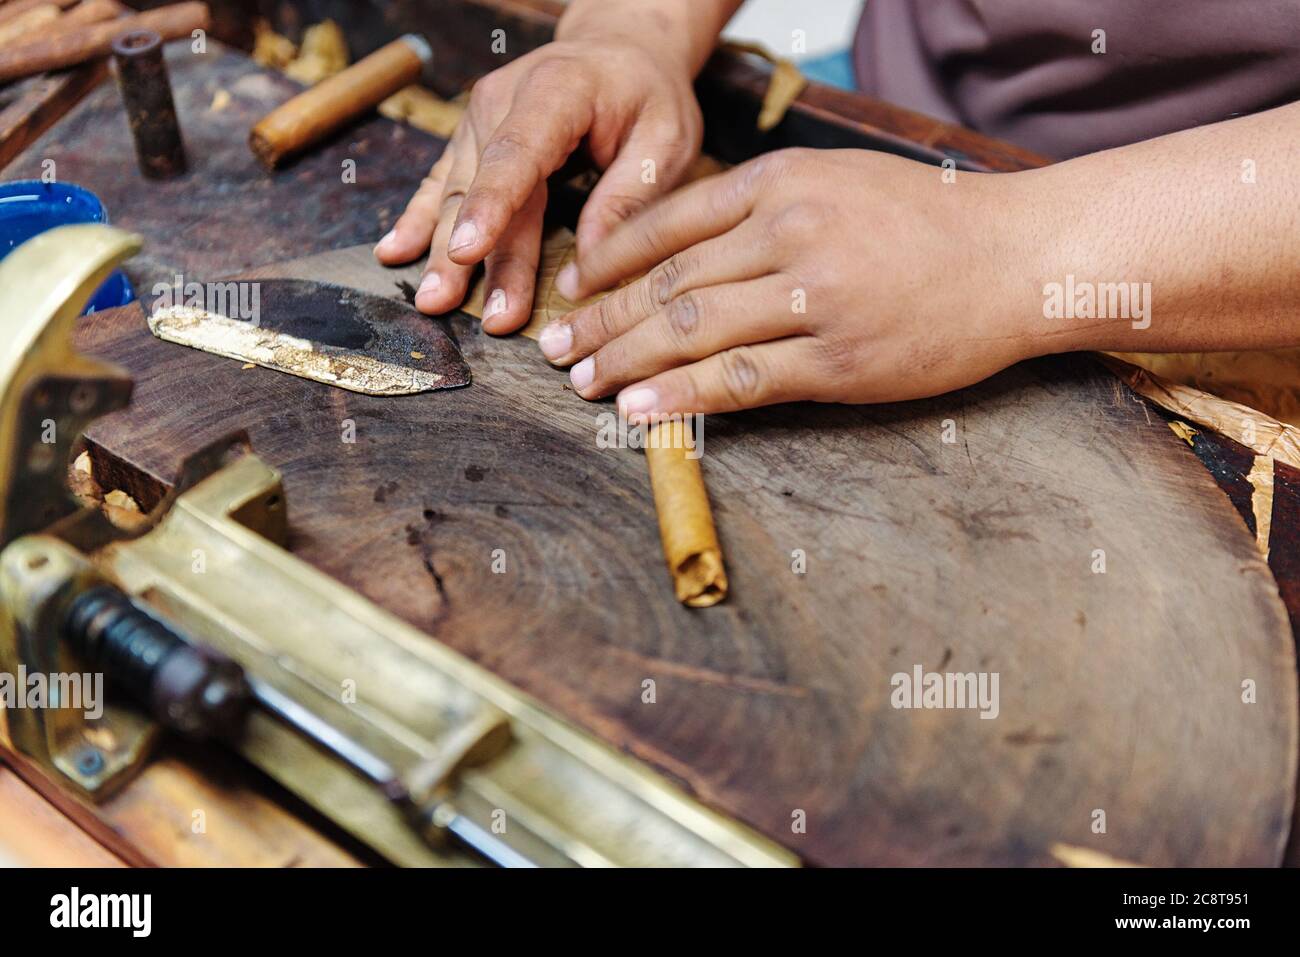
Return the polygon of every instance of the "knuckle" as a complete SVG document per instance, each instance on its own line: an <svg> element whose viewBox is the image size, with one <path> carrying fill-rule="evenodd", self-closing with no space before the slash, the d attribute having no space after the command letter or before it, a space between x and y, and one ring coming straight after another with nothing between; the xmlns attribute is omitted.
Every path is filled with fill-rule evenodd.
<svg viewBox="0 0 1300 957"><path fill-rule="evenodd" d="M616 294L620 301L620 310L628 317L634 316L643 318L651 315L663 306L658 301L651 284L643 279Z"/></svg>
<svg viewBox="0 0 1300 957"><path fill-rule="evenodd" d="M762 398L764 375L750 347L741 346L721 353L721 385L730 400L739 407L751 406Z"/></svg>
<svg viewBox="0 0 1300 957"><path fill-rule="evenodd" d="M514 86L513 79L504 71L497 70L482 77L473 85L470 97L471 107L481 107L486 106L511 92Z"/></svg>
<svg viewBox="0 0 1300 957"><path fill-rule="evenodd" d="M679 114L667 118L655 128L655 137L663 157L663 166L671 168L685 166L696 153L703 135L702 120L690 114Z"/></svg>
<svg viewBox="0 0 1300 957"><path fill-rule="evenodd" d="M465 197L463 193L453 192L443 196L439 205L439 219L445 219L454 218L460 207Z"/></svg>
<svg viewBox="0 0 1300 957"><path fill-rule="evenodd" d="M574 77L578 72L578 64L575 59L567 55L556 54L543 59L534 66L529 77L530 83L536 83L540 85L546 85L563 81Z"/></svg>
<svg viewBox="0 0 1300 957"><path fill-rule="evenodd" d="M859 364L858 350L852 342L840 336L821 336L816 339L817 361L825 376L833 380L841 380L851 377L856 371Z"/></svg>
<svg viewBox="0 0 1300 957"><path fill-rule="evenodd" d="M796 202L778 211L768 220L767 228L772 238L781 243L792 242L802 246L808 245L822 234L827 224L825 212L820 206L806 202Z"/></svg>
<svg viewBox="0 0 1300 957"><path fill-rule="evenodd" d="M649 281L652 292L652 297L655 305L660 306L668 305L684 278L687 269L684 256L679 253L671 257L655 269Z"/></svg>
<svg viewBox="0 0 1300 957"><path fill-rule="evenodd" d="M600 301L597 305L592 316L592 324L599 342L608 342L616 338L619 333L620 325L618 318L617 296L608 296Z"/></svg>
<svg viewBox="0 0 1300 957"><path fill-rule="evenodd" d="M529 155L529 146L519 133L511 130L506 130L497 133L485 147L481 156L481 161L483 165L500 163L511 164L517 163Z"/></svg>
<svg viewBox="0 0 1300 957"><path fill-rule="evenodd" d="M666 379L671 385L667 392L675 397L675 404L684 412L696 412L704 410L706 404L702 399L707 393L697 367L688 367L675 374L671 372Z"/></svg>
<svg viewBox="0 0 1300 957"><path fill-rule="evenodd" d="M745 205L751 197L759 193L758 182L759 177L754 166L747 164L730 173L724 174L719 181L719 187L712 192L712 211L717 218L726 218L735 207Z"/></svg>
<svg viewBox="0 0 1300 957"><path fill-rule="evenodd" d="M751 187L760 192L766 191L778 184L787 182L796 175L805 164L808 157L816 151L803 148L787 148L758 156L740 169L746 169L745 176Z"/></svg>
<svg viewBox="0 0 1300 957"><path fill-rule="evenodd" d="M760 155L747 164L749 177L755 185L773 181L781 178L789 171L790 161L788 150L781 150Z"/></svg>
<svg viewBox="0 0 1300 957"><path fill-rule="evenodd" d="M604 209L608 221L615 224L631 219L647 206L646 200L640 197L624 195L612 195L605 200Z"/></svg>
<svg viewBox="0 0 1300 957"><path fill-rule="evenodd" d="M678 343L684 344L690 341L699 328L702 315L702 306L697 295L691 291L674 299L669 303L666 314L667 323Z"/></svg>

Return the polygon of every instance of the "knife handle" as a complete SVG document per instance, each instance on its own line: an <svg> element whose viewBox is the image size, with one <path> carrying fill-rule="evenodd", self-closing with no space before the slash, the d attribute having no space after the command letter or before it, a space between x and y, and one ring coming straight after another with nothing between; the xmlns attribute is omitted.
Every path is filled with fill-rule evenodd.
<svg viewBox="0 0 1300 957"><path fill-rule="evenodd" d="M372 110L388 97L419 80L432 58L432 49L422 36L409 34L394 41L339 73L324 80L271 112L251 129L249 141L251 150L268 169L274 169L286 159L309 148L344 126Z"/></svg>

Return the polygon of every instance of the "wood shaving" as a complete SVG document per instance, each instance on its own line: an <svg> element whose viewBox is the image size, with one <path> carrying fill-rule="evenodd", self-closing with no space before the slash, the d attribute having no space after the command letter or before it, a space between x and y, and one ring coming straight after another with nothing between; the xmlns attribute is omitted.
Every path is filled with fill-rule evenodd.
<svg viewBox="0 0 1300 957"><path fill-rule="evenodd" d="M1199 433L1181 420L1168 423L1171 430L1182 439L1190 446L1194 447L1194 436Z"/></svg>
<svg viewBox="0 0 1300 957"><path fill-rule="evenodd" d="M417 85L407 87L383 101L378 108L380 114L395 121L402 122L444 139L449 139L459 124L468 103L468 94L463 94L454 100L446 100L424 87Z"/></svg>
<svg viewBox="0 0 1300 957"><path fill-rule="evenodd" d="M306 29L297 57L284 67L285 74L298 82L311 86L345 69L350 64L350 56L342 29L333 20L327 20Z"/></svg>
<svg viewBox="0 0 1300 957"><path fill-rule="evenodd" d="M253 60L260 65L273 69L282 70L297 57L297 47L288 38L276 33L265 19L259 18L254 22L254 47L252 53Z"/></svg>
<svg viewBox="0 0 1300 957"><path fill-rule="evenodd" d="M296 81L310 86L345 69L350 64L350 56L344 32L335 21L327 20L307 28L304 32L301 47L297 46L288 38L276 32L265 19L258 19L254 25L255 40L252 58L260 65L281 71Z"/></svg>

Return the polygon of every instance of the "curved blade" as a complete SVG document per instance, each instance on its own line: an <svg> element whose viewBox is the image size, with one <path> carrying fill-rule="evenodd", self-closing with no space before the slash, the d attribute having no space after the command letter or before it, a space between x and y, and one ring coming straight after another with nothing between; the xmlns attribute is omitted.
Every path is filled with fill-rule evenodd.
<svg viewBox="0 0 1300 957"><path fill-rule="evenodd" d="M264 279L211 283L203 287L203 302L188 301L174 289L149 319L150 328L159 338L365 394L403 395L468 385L472 375L458 348L439 323L403 303L342 286L298 279Z"/></svg>

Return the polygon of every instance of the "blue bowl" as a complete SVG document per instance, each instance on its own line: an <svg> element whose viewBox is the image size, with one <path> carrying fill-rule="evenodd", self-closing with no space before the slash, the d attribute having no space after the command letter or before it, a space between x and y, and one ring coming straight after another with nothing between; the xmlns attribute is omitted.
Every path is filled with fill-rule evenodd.
<svg viewBox="0 0 1300 957"><path fill-rule="evenodd" d="M0 183L0 260L8 255L13 249L39 234L60 226L93 223L109 224L108 215L99 197L77 185L29 180ZM135 294L128 280L120 271L115 271L93 296L83 314L125 305L135 300Z"/></svg>

